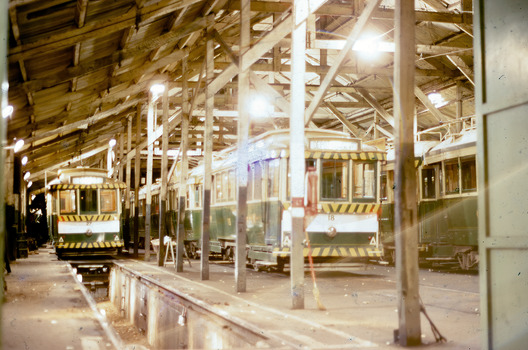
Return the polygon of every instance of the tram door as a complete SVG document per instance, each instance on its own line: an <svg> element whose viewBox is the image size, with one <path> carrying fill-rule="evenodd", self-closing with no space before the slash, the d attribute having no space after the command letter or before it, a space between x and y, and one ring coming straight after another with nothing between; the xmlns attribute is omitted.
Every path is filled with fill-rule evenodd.
<svg viewBox="0 0 528 350"><path fill-rule="evenodd" d="M525 0L477 0L474 4L474 18L475 94L478 134L477 148L479 179L479 220L481 308L483 336L483 349L499 349L504 350L525 349L528 342L528 212L528 78L528 66L526 62L528 42L528 7Z"/></svg>

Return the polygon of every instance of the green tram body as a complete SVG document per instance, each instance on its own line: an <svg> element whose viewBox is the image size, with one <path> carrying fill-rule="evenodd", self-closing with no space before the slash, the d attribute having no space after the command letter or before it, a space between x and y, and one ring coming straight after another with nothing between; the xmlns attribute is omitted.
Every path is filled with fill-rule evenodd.
<svg viewBox="0 0 528 350"><path fill-rule="evenodd" d="M380 208L380 184L381 164L386 158L386 153L352 138L348 134L325 130L305 130L306 146L305 157L307 166L315 167L318 177L318 213L311 218L307 228L313 258L315 263L338 262L365 262L371 259L379 259L381 255L378 233L378 212ZM247 260L255 267L267 268L276 267L280 269L289 262L291 235L291 218L289 192L289 129L267 133L249 141L249 167L247 213ZM210 215L210 252L231 261L234 257L236 228L236 148L230 148L215 154L212 169L213 179L212 183ZM202 219L203 165L199 165L190 171L187 184L185 219L185 239L187 251L199 248L202 231ZM178 173L169 182L169 188L176 188ZM177 193L169 196L169 201L178 199ZM308 258L308 248L304 248L304 257Z"/></svg>
<svg viewBox="0 0 528 350"><path fill-rule="evenodd" d="M69 255L78 255L105 254L119 252L124 245L123 238L123 219L121 201L121 191L127 188L125 184L107 177L107 171L102 169L77 168L59 170L59 177L48 184L47 207L49 228L55 249L58 256Z"/></svg>
<svg viewBox="0 0 528 350"><path fill-rule="evenodd" d="M415 148L418 188L419 256L421 262L444 264L457 264L462 270L477 269L479 260L478 253L477 195L476 150L476 130L471 128L457 135L451 135L441 142L417 142ZM383 246L385 260L394 263L394 228L393 224L394 212L393 192L386 193L387 202L383 204L380 217L380 233ZM387 181L386 189L393 189L393 164L390 156L384 171L384 177Z"/></svg>

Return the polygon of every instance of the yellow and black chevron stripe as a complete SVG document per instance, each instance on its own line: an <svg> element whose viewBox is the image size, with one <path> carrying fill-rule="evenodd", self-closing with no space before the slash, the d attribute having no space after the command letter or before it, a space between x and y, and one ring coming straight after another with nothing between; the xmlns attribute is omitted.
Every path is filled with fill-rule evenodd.
<svg viewBox="0 0 528 350"><path fill-rule="evenodd" d="M363 204L357 203L349 204L327 203L322 203L322 209L324 213L343 213L341 214L349 213L377 213L380 208L380 204Z"/></svg>
<svg viewBox="0 0 528 350"><path fill-rule="evenodd" d="M50 190L61 190L82 189L122 189L126 188L126 184L124 183L107 183L105 184L58 184L52 185L50 186Z"/></svg>
<svg viewBox="0 0 528 350"><path fill-rule="evenodd" d="M114 241L108 242L71 242L61 243L63 242L56 243L56 249L88 249L109 248L117 248L125 246L123 241Z"/></svg>
<svg viewBox="0 0 528 350"><path fill-rule="evenodd" d="M58 221L67 222L81 222L88 221L92 222L97 221L111 221L116 220L119 218L115 215L62 215L58 217Z"/></svg>
<svg viewBox="0 0 528 350"><path fill-rule="evenodd" d="M329 213L345 214L356 213L376 213L379 211L381 204L360 204L356 203L350 204L323 203L321 204L322 210L318 212ZM283 206L285 210L288 210L291 205L291 202L283 202Z"/></svg>
<svg viewBox="0 0 528 350"><path fill-rule="evenodd" d="M313 152L305 151L305 158L322 159L348 160L386 160L386 153L382 152L321 152Z"/></svg>
<svg viewBox="0 0 528 350"><path fill-rule="evenodd" d="M358 258L381 257L382 252L378 249L374 247L350 247L328 246L323 247L312 247L312 257L349 257ZM291 250L287 247L281 249L276 247L272 253L278 257L289 257ZM304 248L303 253L304 257L308 257L309 252L309 248Z"/></svg>

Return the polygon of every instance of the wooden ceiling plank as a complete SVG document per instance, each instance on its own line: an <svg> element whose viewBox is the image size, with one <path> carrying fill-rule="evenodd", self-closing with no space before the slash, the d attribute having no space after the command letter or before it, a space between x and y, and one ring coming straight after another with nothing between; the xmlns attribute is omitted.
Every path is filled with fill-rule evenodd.
<svg viewBox="0 0 528 350"><path fill-rule="evenodd" d="M112 18L111 20L99 21L81 28L62 31L62 32L31 43L21 45L10 49L8 57L9 62L14 62L20 59L24 59L31 58L35 56L66 47L74 45L87 39L93 39L102 36L106 36L110 33L119 31L129 27L135 24L135 11L130 10L126 14Z"/></svg>
<svg viewBox="0 0 528 350"><path fill-rule="evenodd" d="M176 11L194 5L203 1L204 0L181 0L177 1L163 1L157 4L141 8L138 11L140 21L140 25L144 25Z"/></svg>
<svg viewBox="0 0 528 350"><path fill-rule="evenodd" d="M57 160L52 161L46 164L39 166L37 170L31 174L31 179L35 179L42 178L46 172L61 168L69 164L74 164L83 160L91 157L107 150L109 146L105 145L87 151L77 156L69 156L65 158L68 160L62 160L62 159L57 162Z"/></svg>
<svg viewBox="0 0 528 350"><path fill-rule="evenodd" d="M30 138L25 142L31 143L47 137L53 136L56 134L67 133L80 127L85 124L89 125L113 115L123 110L131 107L136 105L141 99L135 99L126 102L108 110L103 112L97 113L90 117L79 121L67 124L56 129L52 131L47 132L35 137Z"/></svg>

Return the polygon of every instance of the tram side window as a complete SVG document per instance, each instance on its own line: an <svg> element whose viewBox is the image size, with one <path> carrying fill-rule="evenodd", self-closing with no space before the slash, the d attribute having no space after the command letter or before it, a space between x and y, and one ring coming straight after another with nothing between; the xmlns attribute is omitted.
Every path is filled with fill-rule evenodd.
<svg viewBox="0 0 528 350"><path fill-rule="evenodd" d="M97 214L98 209L97 208L97 189L79 189L80 197L80 211L81 215L84 214Z"/></svg>
<svg viewBox="0 0 528 350"><path fill-rule="evenodd" d="M280 180L279 163L279 159L273 159L268 162L268 168L267 166L268 173L267 177L268 181L268 198L274 198L279 196L279 186Z"/></svg>
<svg viewBox="0 0 528 350"><path fill-rule="evenodd" d="M101 200L101 213L113 213L117 212L117 203L116 190L101 190L100 194Z"/></svg>
<svg viewBox="0 0 528 350"><path fill-rule="evenodd" d="M222 202L224 199L224 192L225 186L223 183L224 175L225 174L222 173L218 174L214 177L215 188L215 192L216 196L215 197L216 203Z"/></svg>
<svg viewBox="0 0 528 350"><path fill-rule="evenodd" d="M194 188L194 208L199 208L201 205L201 199L200 201L201 195L201 186L199 185L195 185Z"/></svg>
<svg viewBox="0 0 528 350"><path fill-rule="evenodd" d="M422 198L425 199L432 199L436 198L435 175L435 169L433 168L424 168L426 169L422 169Z"/></svg>
<svg viewBox="0 0 528 350"><path fill-rule="evenodd" d="M454 194L459 193L459 177L458 164L458 160L453 161L445 162L445 184L446 194Z"/></svg>
<svg viewBox="0 0 528 350"><path fill-rule="evenodd" d="M159 214L159 196L160 198L159 192L158 194L152 195L152 214Z"/></svg>
<svg viewBox="0 0 528 350"><path fill-rule="evenodd" d="M76 205L76 190L63 190L65 191L60 191L60 214L74 214L77 212Z"/></svg>
<svg viewBox="0 0 528 350"><path fill-rule="evenodd" d="M262 167L260 162L255 162L254 164L254 168L253 189L253 199L256 200L261 200L262 198L262 186L263 180L262 175Z"/></svg>
<svg viewBox="0 0 528 350"><path fill-rule="evenodd" d="M469 159L465 159L461 161L462 183L462 192L473 192L477 190L476 162L474 157Z"/></svg>
<svg viewBox="0 0 528 350"><path fill-rule="evenodd" d="M387 188L388 184L387 173L386 171L383 171L380 177L380 187L381 185L380 192L380 197L381 201L387 201L388 199L388 193Z"/></svg>
<svg viewBox="0 0 528 350"><path fill-rule="evenodd" d="M348 197L348 175L349 173L347 160L324 160L321 164L321 198L324 200L346 200Z"/></svg>
<svg viewBox="0 0 528 350"><path fill-rule="evenodd" d="M227 178L226 179L228 183L227 198L230 202L231 201L235 200L236 186L236 181L235 172L234 170L230 170L227 174Z"/></svg>

